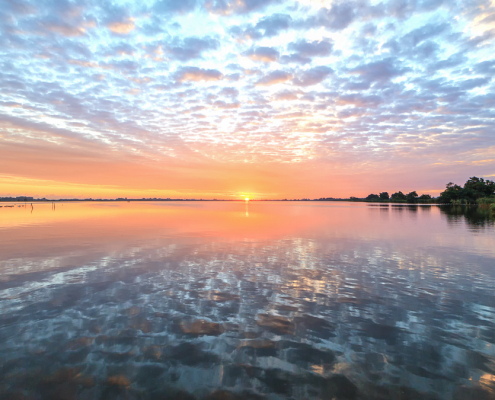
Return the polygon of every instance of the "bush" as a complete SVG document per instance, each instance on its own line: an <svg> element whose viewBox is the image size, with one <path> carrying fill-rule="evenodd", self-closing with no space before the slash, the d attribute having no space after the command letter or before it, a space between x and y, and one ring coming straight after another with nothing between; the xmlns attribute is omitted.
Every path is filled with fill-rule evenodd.
<svg viewBox="0 0 495 400"><path fill-rule="evenodd" d="M495 197L485 197L477 200L477 203L481 205L495 205Z"/></svg>

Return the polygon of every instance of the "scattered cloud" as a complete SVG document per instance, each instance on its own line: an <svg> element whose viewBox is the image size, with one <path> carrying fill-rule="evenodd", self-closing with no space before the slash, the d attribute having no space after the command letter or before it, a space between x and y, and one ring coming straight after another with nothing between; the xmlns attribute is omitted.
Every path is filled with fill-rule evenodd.
<svg viewBox="0 0 495 400"><path fill-rule="evenodd" d="M305 71L295 77L293 82L296 86L300 86L304 87L318 84L325 80L333 71L330 67L320 66L319 67L315 67Z"/></svg>
<svg viewBox="0 0 495 400"><path fill-rule="evenodd" d="M197 0L179 0L181 1L173 0L157 0L153 5L152 9L154 13L163 14L184 14L193 11L197 5Z"/></svg>
<svg viewBox="0 0 495 400"><path fill-rule="evenodd" d="M250 50L245 53L245 56L249 58L253 61L258 62L269 63L277 61L280 55L276 49L269 47L258 47Z"/></svg>
<svg viewBox="0 0 495 400"><path fill-rule="evenodd" d="M127 19L129 20L118 22L112 22L107 25L108 29L114 33L123 35L127 35L135 29L135 24L133 20L131 19Z"/></svg>
<svg viewBox="0 0 495 400"><path fill-rule="evenodd" d="M286 81L290 80L294 76L284 71L278 70L270 73L265 76L259 80L257 81L256 85L259 86L268 86L286 82Z"/></svg>
<svg viewBox="0 0 495 400"><path fill-rule="evenodd" d="M178 82L195 81L193 82L206 81L217 81L222 79L223 75L220 71L213 69L203 69L195 67L183 67L177 71L176 75L176 79Z"/></svg>
<svg viewBox="0 0 495 400"><path fill-rule="evenodd" d="M276 4L282 2L279 0L207 0L203 3L206 10L213 14L217 14L226 16L234 14L246 14L255 11L260 11L266 8L271 5Z"/></svg>
<svg viewBox="0 0 495 400"><path fill-rule="evenodd" d="M333 45L331 41L327 40L313 41L300 40L289 44L288 49L296 53L302 57L323 57L331 55Z"/></svg>
<svg viewBox="0 0 495 400"><path fill-rule="evenodd" d="M380 81L386 81L398 76L402 75L410 70L410 68L397 65L392 58L388 58L368 63L360 65L350 70L350 72L356 74L360 75L363 80L371 82Z"/></svg>
<svg viewBox="0 0 495 400"><path fill-rule="evenodd" d="M167 52L174 59L181 61L188 61L202 57L204 52L217 49L219 45L218 41L210 37L199 38L195 37L189 37L181 39L175 39L170 45L166 46Z"/></svg>

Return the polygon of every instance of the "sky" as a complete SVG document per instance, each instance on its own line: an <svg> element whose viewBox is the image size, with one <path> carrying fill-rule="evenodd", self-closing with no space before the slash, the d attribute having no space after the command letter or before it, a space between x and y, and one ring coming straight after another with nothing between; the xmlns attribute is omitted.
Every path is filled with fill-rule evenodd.
<svg viewBox="0 0 495 400"><path fill-rule="evenodd" d="M307 198L362 196L377 192L414 191L436 195L450 182L462 184L472 175L495 180L495 0L347 0L168 0L122 1L90 0L0 0L0 196L83 197L102 198L125 197L220 198Z"/></svg>

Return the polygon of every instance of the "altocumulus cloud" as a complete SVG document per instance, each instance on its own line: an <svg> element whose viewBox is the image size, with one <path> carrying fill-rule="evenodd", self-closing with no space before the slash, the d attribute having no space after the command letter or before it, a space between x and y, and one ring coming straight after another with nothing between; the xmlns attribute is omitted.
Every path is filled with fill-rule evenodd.
<svg viewBox="0 0 495 400"><path fill-rule="evenodd" d="M269 47L259 47L248 50L244 55L249 58L253 61L258 62L269 63L277 61L280 55L276 49Z"/></svg>
<svg viewBox="0 0 495 400"><path fill-rule="evenodd" d="M220 71L213 69L203 69L195 67L185 67L178 70L176 74L176 78L178 82L193 81L217 81L222 79L223 75Z"/></svg>
<svg viewBox="0 0 495 400"><path fill-rule="evenodd" d="M495 150L495 27L495 5L491 1L394 0L302 1L268 0L151 0L144 2L125 0L45 1L21 0L3 2L0 8L0 140L20 153L15 157L27 159L22 149L42 142L45 148L75 147L92 154L95 147L121 154L123 158L143 157L151 161L169 157L188 160L200 157L217 162L311 162L326 166L362 167L364 157L377 168L418 163L452 171L460 165L470 165L481 175L495 168L492 154Z"/></svg>
<svg viewBox="0 0 495 400"><path fill-rule="evenodd" d="M259 80L256 84L256 85L261 86L267 86L274 85L279 83L283 83L289 80L293 77L292 74L288 73L284 71L276 70L278 71L273 71Z"/></svg>

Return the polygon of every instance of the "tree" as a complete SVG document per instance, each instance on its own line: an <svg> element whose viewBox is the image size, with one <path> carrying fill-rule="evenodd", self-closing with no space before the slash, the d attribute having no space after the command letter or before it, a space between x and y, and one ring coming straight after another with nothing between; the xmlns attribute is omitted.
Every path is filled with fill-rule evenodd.
<svg viewBox="0 0 495 400"><path fill-rule="evenodd" d="M379 201L380 199L381 198L377 195L375 194L371 194L367 196L365 200L368 201Z"/></svg>
<svg viewBox="0 0 495 400"><path fill-rule="evenodd" d="M407 194L406 199L408 203L415 203L418 197L419 197L416 191L414 191Z"/></svg>
<svg viewBox="0 0 495 400"><path fill-rule="evenodd" d="M450 203L455 200L460 200L463 195L463 188L460 186L451 182L449 182L446 186L446 190L440 194L439 201L443 203Z"/></svg>
<svg viewBox="0 0 495 400"><path fill-rule="evenodd" d="M382 192L379 194L379 198L382 200L389 200L390 198L389 194L387 193L389 192Z"/></svg>
<svg viewBox="0 0 495 400"><path fill-rule="evenodd" d="M446 185L446 190L440 194L439 200L444 203L450 203L457 200L464 200L469 203L475 203L480 198L493 196L495 193L495 182L476 177L471 177L466 182L463 187L462 187L451 182Z"/></svg>
<svg viewBox="0 0 495 400"><path fill-rule="evenodd" d="M495 190L495 182L488 180L485 181L483 178L471 177L466 182L464 186L464 195L465 199L471 202L474 202L478 199L484 197L488 197L494 194Z"/></svg>
<svg viewBox="0 0 495 400"><path fill-rule="evenodd" d="M419 196L418 200L424 201L426 200L430 200L432 199L431 195L424 194L420 196Z"/></svg>
<svg viewBox="0 0 495 400"><path fill-rule="evenodd" d="M391 195L391 200L396 201L406 201L407 199L406 195L400 191Z"/></svg>

